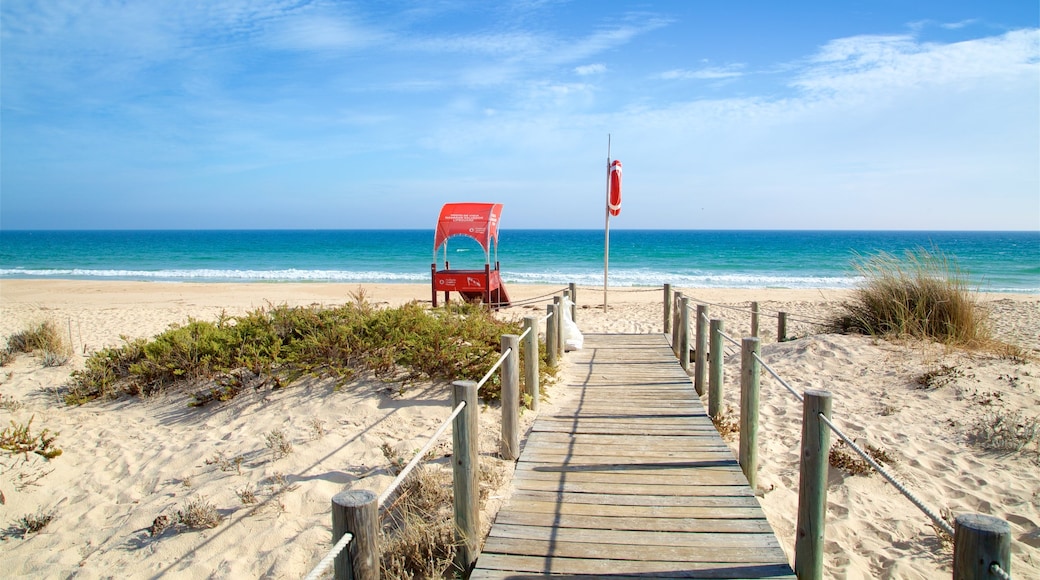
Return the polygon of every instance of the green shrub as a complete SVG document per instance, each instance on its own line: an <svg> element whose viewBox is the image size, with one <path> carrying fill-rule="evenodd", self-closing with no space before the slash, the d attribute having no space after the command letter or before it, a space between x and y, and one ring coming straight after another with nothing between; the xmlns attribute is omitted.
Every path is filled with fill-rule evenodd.
<svg viewBox="0 0 1040 580"><path fill-rule="evenodd" d="M885 335L927 337L951 344L976 344L987 341L987 333L983 318L964 279L953 268L949 260L941 254L919 249L915 251L907 251L902 259L883 253L859 260L854 266L866 281L856 292L853 301L843 304L845 312L833 321L834 329L843 332L858 332L879 336Z"/></svg>
<svg viewBox="0 0 1040 580"><path fill-rule="evenodd" d="M104 349L87 358L84 370L73 372L66 399L71 404L79 404L95 398L120 394L158 393L176 382L205 383L209 386L196 393L196 405L233 398L245 385L242 377L250 374L272 380L277 387L306 375L335 378L340 385L362 372L372 372L379 377L406 383L418 380L479 380L498 358L502 334L519 334L519 324L500 321L485 310L468 304L430 311L415 302L393 309L374 309L358 294L352 303L332 308L278 306L254 311L240 317L221 316L215 323L190 319L184 326L174 326L151 340L128 341L121 347ZM501 391L497 375L483 386L480 396L496 399ZM539 365L545 377L556 370ZM544 346L538 355L545 360Z"/></svg>
<svg viewBox="0 0 1040 580"><path fill-rule="evenodd" d="M31 431L31 426L34 416L22 425L11 419L10 426L0 432L0 449L16 454L27 454L31 452L39 455L47 459L52 459L62 454L62 450L53 446L59 434L55 433L52 434L47 428L34 435Z"/></svg>

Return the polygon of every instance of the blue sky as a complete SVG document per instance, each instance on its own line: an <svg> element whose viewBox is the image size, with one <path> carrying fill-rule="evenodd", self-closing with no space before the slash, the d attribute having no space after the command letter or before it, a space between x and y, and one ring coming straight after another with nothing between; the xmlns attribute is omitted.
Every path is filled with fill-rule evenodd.
<svg viewBox="0 0 1040 580"><path fill-rule="evenodd" d="M623 2L524 0L498 2L426 1L346 2L294 0L189 2L160 0L125 2L3 0L0 60L0 226L7 229L296 228L431 228L442 203L454 201L504 202L503 228L602 228L608 133L613 155L624 163L624 203L611 228L742 229L1040 229L1040 9L1035 1Z"/></svg>

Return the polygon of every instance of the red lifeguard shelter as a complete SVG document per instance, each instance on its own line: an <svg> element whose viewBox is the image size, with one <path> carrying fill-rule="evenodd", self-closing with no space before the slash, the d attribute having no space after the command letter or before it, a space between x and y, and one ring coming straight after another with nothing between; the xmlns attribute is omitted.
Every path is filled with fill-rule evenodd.
<svg viewBox="0 0 1040 580"><path fill-rule="evenodd" d="M503 204L471 203L447 203L442 208L437 222L432 265L432 303L435 308L438 304L437 293L444 292L444 302L448 302L450 292L458 292L466 300L472 302L480 301L494 308L511 305L508 294L502 285L497 257L498 227ZM447 244L449 239L455 236L465 236L476 240L484 250L485 264L483 270L452 270L449 265ZM443 269L438 270L438 251L443 247ZM492 269L492 243L494 251L494 266Z"/></svg>

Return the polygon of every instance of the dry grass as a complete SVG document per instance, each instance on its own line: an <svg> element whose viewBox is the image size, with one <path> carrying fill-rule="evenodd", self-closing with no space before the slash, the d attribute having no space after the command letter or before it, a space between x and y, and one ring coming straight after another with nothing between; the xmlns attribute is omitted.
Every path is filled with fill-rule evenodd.
<svg viewBox="0 0 1040 580"><path fill-rule="evenodd" d="M731 439L739 433L740 428L739 417L729 405L718 417L711 417L712 421L719 434L725 439Z"/></svg>
<svg viewBox="0 0 1040 580"><path fill-rule="evenodd" d="M266 445L273 453L276 459L281 458L293 453L293 445L286 432L282 429L277 429L264 434Z"/></svg>
<svg viewBox="0 0 1040 580"><path fill-rule="evenodd" d="M869 463L842 441L840 440L831 447L828 456L830 466L841 470L850 475L867 475L873 470ZM867 454L876 462L881 465L894 463L894 459L884 450L868 444L863 447Z"/></svg>
<svg viewBox="0 0 1040 580"><path fill-rule="evenodd" d="M205 498L200 496L189 501L182 510L178 510L177 515L178 522L192 529L206 529L215 527L220 524L223 518L212 503L208 502Z"/></svg>
<svg viewBox="0 0 1040 580"><path fill-rule="evenodd" d="M878 336L907 336L932 338L948 344L979 346L991 342L982 312L977 306L974 293L968 289L966 281L942 253L919 249L907 252L902 259L885 253L859 260L854 267L866 279L851 302L844 304L845 312L834 321L834 330L846 332L857 332Z"/></svg>
<svg viewBox="0 0 1040 580"><path fill-rule="evenodd" d="M61 366L67 364L72 354L72 347L63 336L57 324L49 320L31 325L27 329L15 333L8 338L4 358L4 364L7 364L14 353L39 353L44 366L49 367Z"/></svg>
<svg viewBox="0 0 1040 580"><path fill-rule="evenodd" d="M1035 445L1040 456L1040 418L1024 416L1020 411L1010 411L1004 410L987 413L976 422L974 432L968 437L972 443L984 449L1001 452L1015 453L1025 450L1031 445Z"/></svg>

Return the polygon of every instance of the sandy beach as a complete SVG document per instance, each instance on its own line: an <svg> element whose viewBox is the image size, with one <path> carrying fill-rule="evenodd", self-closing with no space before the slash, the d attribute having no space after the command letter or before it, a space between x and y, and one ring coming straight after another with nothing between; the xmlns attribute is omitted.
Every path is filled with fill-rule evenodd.
<svg viewBox="0 0 1040 580"><path fill-rule="evenodd" d="M350 301L361 287L343 284L233 284L4 280L0 282L0 340L43 320L51 320L71 337L74 354L68 366L49 368L25 354L0 370L0 424L23 423L58 433L59 458L0 455L1 526L0 567L6 577L300 578L324 555L330 544L329 499L345 487L382 491L391 479L388 455L410 458L450 411L447 385L420 385L404 391L377 381L362 381L337 390L330 381L308 380L285 390L247 392L228 402L189 409L187 393L174 391L145 399L126 397L69 408L60 401L59 389L90 353L130 338L154 336L173 324L240 314L269 305L332 305ZM824 389L834 393L834 421L859 442L885 451L891 471L930 507L944 513L979 512L1010 521L1014 577L1040 577L1040 452L1035 441L1019 453L987 451L974 444L984 426L1010 416L1027 426L1040 420L1040 295L984 294L978 297L997 338L1022 348L1027 358L951 348L934 343L821 333L819 323L849 297L849 290L689 289L686 294L709 305L709 317L723 319L728 333L736 338L749 332L748 304L758 300L762 313L762 358L796 389ZM831 469L827 525L827 578L949 578L952 548L943 545L927 518L877 474L854 475ZM760 500L788 555L793 559L801 407L782 386L763 372L758 491ZM582 332L660 333L663 328L661 288L612 289L604 313L602 289L581 287L576 321ZM170 515L200 497L216 506L224 521L215 528L199 531L176 526L153 536L147 530L160 515ZM509 464L497 459L498 407L482 408L482 459L493 463L502 485L489 491L491 512L508 493ZM428 285L364 284L362 290L372 304L390 306L431 299ZM531 303L500 312L511 319L545 312L546 299L557 287L514 284L509 288L513 301ZM731 347L726 356L725 402L738 409L739 354ZM54 516L44 530L21 537L18 520L36 512ZM280 458L265 445L265 433L283 431L294 450ZM788 342L777 343L774 312L789 312ZM442 457L451 445L447 438L436 450ZM936 378L929 385L918 384L926 374ZM549 385L546 406L551 409L553 390Z"/></svg>

